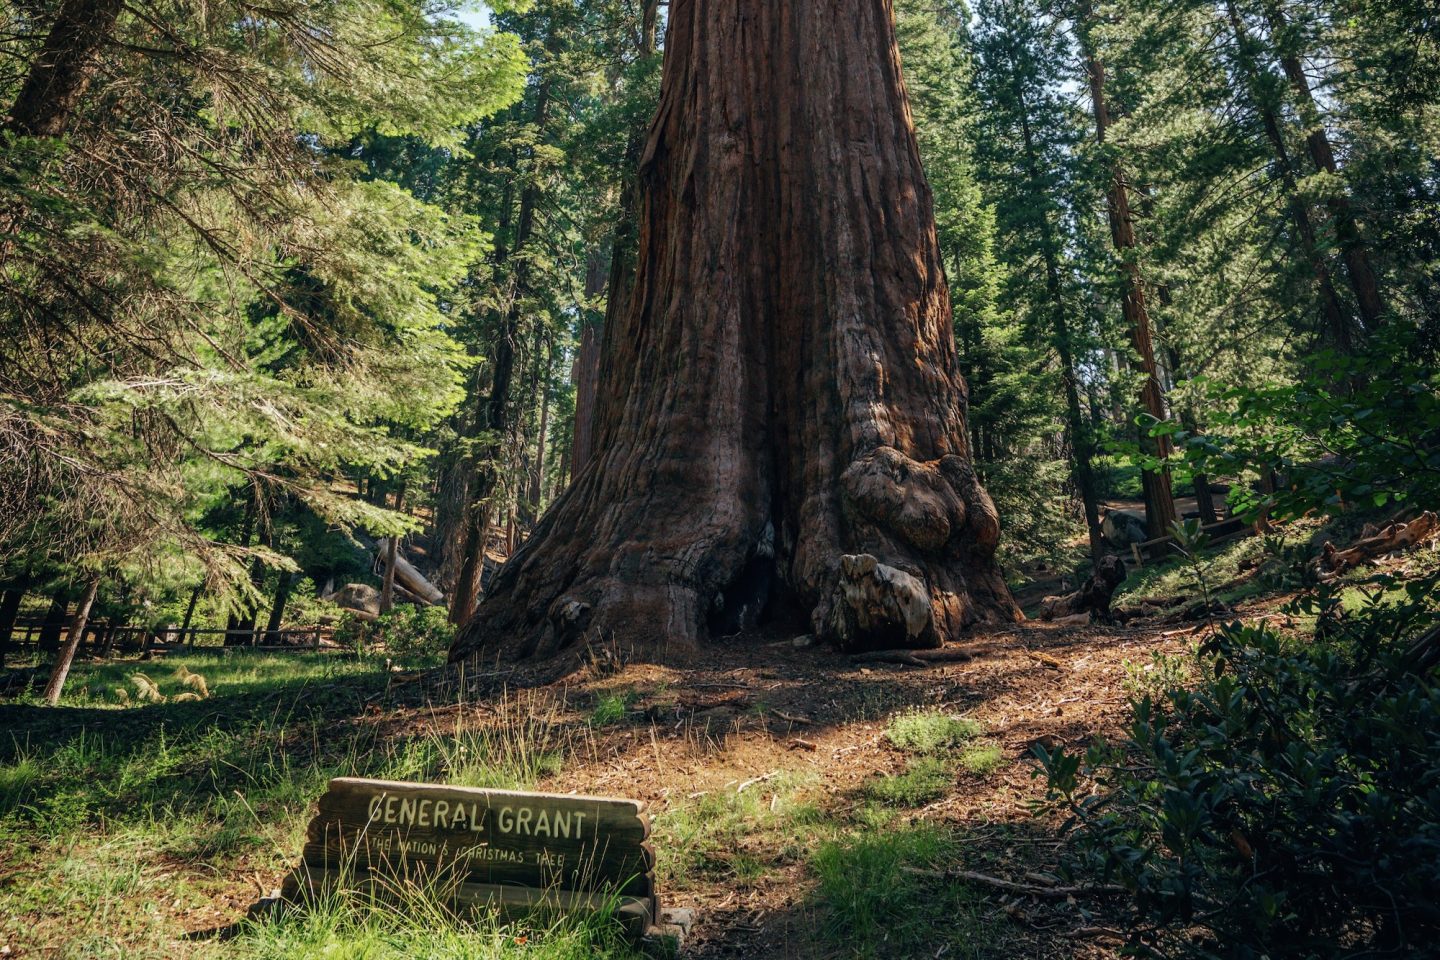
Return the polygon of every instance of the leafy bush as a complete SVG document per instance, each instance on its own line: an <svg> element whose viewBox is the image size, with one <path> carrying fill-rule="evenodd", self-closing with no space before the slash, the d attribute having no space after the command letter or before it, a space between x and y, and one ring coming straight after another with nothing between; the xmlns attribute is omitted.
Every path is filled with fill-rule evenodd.
<svg viewBox="0 0 1440 960"><path fill-rule="evenodd" d="M1321 350L1308 359L1305 376L1293 383L1246 389L1208 383L1209 433L1194 434L1173 423L1153 425L1152 434L1170 434L1191 470L1218 476L1239 476L1251 482L1231 488L1231 504L1249 515L1267 512L1276 517L1297 517L1317 508L1328 511L1357 506L1381 508L1405 501L1429 506L1440 496L1440 367L1435 362L1434 347L1416 326L1398 321L1380 330L1364 352L1349 356Z"/></svg>
<svg viewBox="0 0 1440 960"><path fill-rule="evenodd" d="M443 653L448 650L454 637L454 626L448 622L446 608L442 606L423 607L402 603L373 622L362 621L349 612L343 615L335 633L337 641L344 645L363 651L381 643L387 653L402 655L427 655Z"/></svg>
<svg viewBox="0 0 1440 960"><path fill-rule="evenodd" d="M1070 810L1081 870L1097 872L1133 892L1132 953L1169 957L1327 957L1406 954L1440 935L1440 695L1437 678L1437 629L1424 601L1438 585L1433 578L1403 586L1412 602L1377 604L1347 614L1337 593L1323 592L1298 600L1295 611L1317 618L1313 642L1287 639L1267 626L1226 625L1197 650L1194 674L1205 678L1192 690L1179 685L1139 700L1124 748L1092 747L1084 757L1038 749L1053 799Z"/></svg>

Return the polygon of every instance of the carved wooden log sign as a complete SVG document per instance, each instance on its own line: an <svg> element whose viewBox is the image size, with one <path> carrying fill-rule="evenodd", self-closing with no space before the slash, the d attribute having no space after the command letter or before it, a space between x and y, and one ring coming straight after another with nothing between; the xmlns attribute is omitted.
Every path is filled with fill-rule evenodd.
<svg viewBox="0 0 1440 960"><path fill-rule="evenodd" d="M594 911L612 903L628 931L644 936L659 915L654 879L655 857L648 839L650 826L639 802L621 799L494 790L350 778L332 779L310 824L301 864L287 878L280 894L290 902L342 886L384 899L404 899L406 889L445 900L458 909L495 909L510 916L539 910Z"/></svg>

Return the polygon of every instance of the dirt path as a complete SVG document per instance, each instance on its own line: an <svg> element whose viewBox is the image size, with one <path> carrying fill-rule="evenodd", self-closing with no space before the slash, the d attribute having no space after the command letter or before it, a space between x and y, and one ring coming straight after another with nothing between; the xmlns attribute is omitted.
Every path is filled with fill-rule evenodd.
<svg viewBox="0 0 1440 960"><path fill-rule="evenodd" d="M1097 736L1117 736L1128 718L1125 663L1148 664L1155 652L1178 653L1191 641L1190 630L1167 628L1067 628L1030 624L970 638L962 646L974 659L922 668L854 663L826 649L795 646L791 639L763 638L709 651L685 671L636 664L604 678L579 677L532 694L528 709L587 732L564 771L540 784L544 790L622 795L644 800L656 821L706 795L747 790L772 807L780 798L770 783L803 780L828 815L842 817L857 808L866 782L904 770L906 759L882 734L889 717L911 708L945 711L976 720L1004 757L998 768L984 774L960 773L944 797L900 814L901 822L939 824L955 832L963 842L966 869L1028 883L1057 862L1056 824L1034 814L1033 804L1045 795L1030 752L1036 744L1081 748ZM760 866L687 881L661 891L665 906L695 908L699 919L686 954L701 958L836 955L815 943L814 881L803 859L777 852L775 838L759 830L735 838L733 858ZM1035 957L1113 956L1114 940L1088 911L1097 905L1010 895L978 889L985 914L1000 927L1004 955ZM585 719L605 698L627 702L626 721L596 728ZM432 724L457 707L416 711L416 719Z"/></svg>

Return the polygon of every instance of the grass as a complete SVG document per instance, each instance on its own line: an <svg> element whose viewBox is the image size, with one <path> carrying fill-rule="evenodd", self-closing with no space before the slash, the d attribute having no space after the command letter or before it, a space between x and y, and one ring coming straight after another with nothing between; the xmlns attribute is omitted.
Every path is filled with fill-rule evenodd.
<svg viewBox="0 0 1440 960"><path fill-rule="evenodd" d="M844 834L819 845L810 864L818 879L816 897L825 938L834 943L845 956L859 958L982 957L998 935L993 922L982 914L979 901L964 886L933 879L913 871L939 870L959 856L958 844L946 830L924 823L898 827L885 827Z"/></svg>
<svg viewBox="0 0 1440 960"><path fill-rule="evenodd" d="M762 783L751 785L744 791L728 787L674 803L655 818L654 829L659 857L657 877L663 888L686 889L704 880L725 879L752 882L771 867L795 858L810 835L829 821L810 796L818 781L813 774L782 773Z"/></svg>
<svg viewBox="0 0 1440 960"><path fill-rule="evenodd" d="M900 714L891 720L885 731L885 736L897 748L907 753L920 754L934 754L956 746L978 735L981 731L980 725L974 721L933 711L911 710Z"/></svg>
<svg viewBox="0 0 1440 960"><path fill-rule="evenodd" d="M1003 752L998 744L990 743L979 743L967 747L960 755L958 761L960 768L971 775L980 776L987 776L998 770L1004 763Z"/></svg>
<svg viewBox="0 0 1440 960"><path fill-rule="evenodd" d="M519 952L510 929L489 923L431 926L379 911L313 911L278 924L250 925L228 944L182 941L178 924L231 923L261 891L249 878L280 876L297 858L312 804L331 777L348 775L524 789L559 771L572 745L544 706L517 699L490 704L494 714L460 708L390 728L355 721L386 687L389 676L383 661L345 656L237 652L172 655L162 661L79 665L59 711L26 704L0 706L0 944L60 958L284 957L288 958L489 957ZM621 956L610 934L590 923L525 932L529 957ZM113 691L138 670L152 679L166 701L122 706ZM209 699L178 700L174 694L195 690L181 672L204 675Z"/></svg>
<svg viewBox="0 0 1440 960"><path fill-rule="evenodd" d="M915 807L924 805L940 798L946 794L954 783L954 766L950 758L932 757L922 757L909 762L905 770L899 774L885 775L872 780L865 785L864 794L867 799L886 806L901 807Z"/></svg>
<svg viewBox="0 0 1440 960"><path fill-rule="evenodd" d="M602 727L622 723L627 719L631 705L637 700L635 693L604 692L598 696L590 718L590 724L595 727Z"/></svg>

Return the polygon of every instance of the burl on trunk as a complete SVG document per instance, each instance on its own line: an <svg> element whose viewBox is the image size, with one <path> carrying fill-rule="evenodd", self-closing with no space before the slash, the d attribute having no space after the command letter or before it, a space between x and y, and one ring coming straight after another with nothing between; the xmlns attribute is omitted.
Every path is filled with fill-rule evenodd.
<svg viewBox="0 0 1440 960"><path fill-rule="evenodd" d="M993 558L999 534L999 516L972 469L965 425L967 390L957 369L949 298L901 72L889 0L674 0L661 102L642 161L641 245L631 308L605 336L595 455L524 546L498 574L476 615L457 637L451 658L553 656L597 640L663 659L753 624L763 610L803 612L816 633L849 648L938 645L977 620L1010 621L1020 616Z"/></svg>

